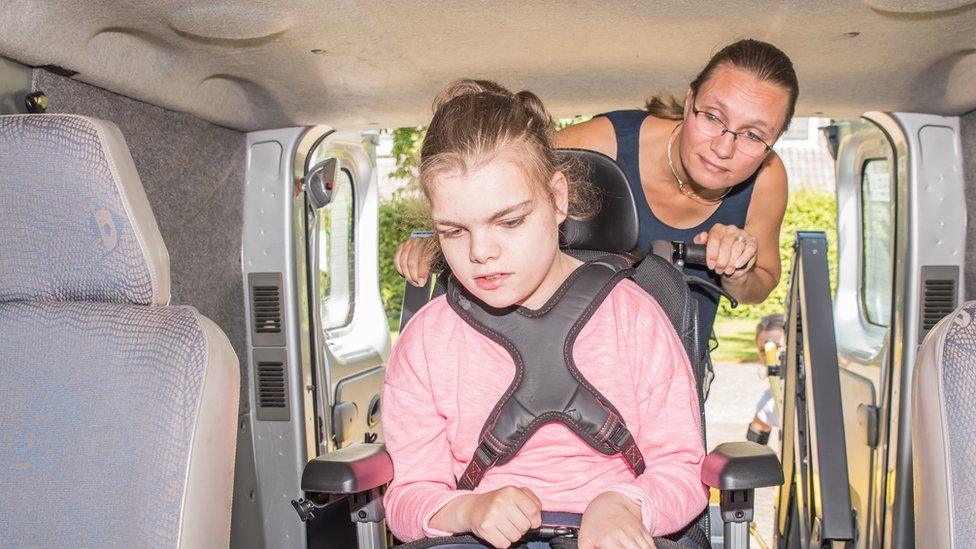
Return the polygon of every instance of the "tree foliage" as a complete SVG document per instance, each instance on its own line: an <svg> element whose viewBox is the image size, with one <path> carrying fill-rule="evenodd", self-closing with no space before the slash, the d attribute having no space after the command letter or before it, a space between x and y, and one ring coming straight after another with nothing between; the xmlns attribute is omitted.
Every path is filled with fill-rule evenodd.
<svg viewBox="0 0 976 549"><path fill-rule="evenodd" d="M420 147L426 134L426 126L396 128L390 131L393 141L391 153L396 163L396 167L388 176L398 179L413 179L417 177L419 168Z"/></svg>
<svg viewBox="0 0 976 549"><path fill-rule="evenodd" d="M421 216L424 206L422 199L405 196L397 196L392 200L381 203L379 207L379 274L380 292L390 330L398 330L400 312L406 280L397 273L394 263L394 259L397 247L410 237L412 231L427 228Z"/></svg>

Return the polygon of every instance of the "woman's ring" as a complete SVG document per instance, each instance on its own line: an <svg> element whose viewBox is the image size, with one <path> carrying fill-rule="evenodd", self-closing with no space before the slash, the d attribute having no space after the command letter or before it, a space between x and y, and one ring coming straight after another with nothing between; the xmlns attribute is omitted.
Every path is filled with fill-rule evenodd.
<svg viewBox="0 0 976 549"><path fill-rule="evenodd" d="M746 238L743 234L739 234L733 239L738 242L744 243L746 242Z"/></svg>

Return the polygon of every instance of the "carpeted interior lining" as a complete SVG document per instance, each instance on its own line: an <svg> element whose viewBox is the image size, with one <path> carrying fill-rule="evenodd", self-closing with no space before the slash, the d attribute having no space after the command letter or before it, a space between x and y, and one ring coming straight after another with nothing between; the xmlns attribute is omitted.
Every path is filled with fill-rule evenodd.
<svg viewBox="0 0 976 549"><path fill-rule="evenodd" d="M966 233L966 245L965 249L966 259L964 273L964 300L971 300L976 299L976 246L976 110L960 117L960 136L963 159L966 207L968 218Z"/></svg>

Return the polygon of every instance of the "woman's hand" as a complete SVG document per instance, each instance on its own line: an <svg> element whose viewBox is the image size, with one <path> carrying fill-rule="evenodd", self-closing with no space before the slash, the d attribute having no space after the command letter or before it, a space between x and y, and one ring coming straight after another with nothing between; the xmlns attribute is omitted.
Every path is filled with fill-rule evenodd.
<svg viewBox="0 0 976 549"><path fill-rule="evenodd" d="M706 266L718 274L733 280L740 279L753 268L757 260L758 246L758 239L743 229L731 225L716 224L708 231L700 233L694 237L694 243L706 245Z"/></svg>
<svg viewBox="0 0 976 549"><path fill-rule="evenodd" d="M434 235L430 237L411 237L398 247L394 260L396 269L407 281L416 286L423 286L426 282L437 253L437 239Z"/></svg>
<svg viewBox="0 0 976 549"><path fill-rule="evenodd" d="M593 499L588 506L583 515L579 535L578 549L654 549L653 539L642 523L640 506L628 497L615 492L605 492Z"/></svg>
<svg viewBox="0 0 976 549"><path fill-rule="evenodd" d="M470 532L497 548L506 548L518 541L531 529L540 527L542 503L530 489L508 486L491 492L461 496L446 505L431 518L430 525L437 529L456 533Z"/></svg>

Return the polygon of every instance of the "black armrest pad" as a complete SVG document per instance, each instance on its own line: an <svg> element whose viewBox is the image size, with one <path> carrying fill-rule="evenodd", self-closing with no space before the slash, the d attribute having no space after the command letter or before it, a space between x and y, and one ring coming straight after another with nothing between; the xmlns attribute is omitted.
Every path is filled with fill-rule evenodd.
<svg viewBox="0 0 976 549"><path fill-rule="evenodd" d="M302 489L307 492L352 494L377 488L391 481L393 477L393 467L391 459L383 443L360 443L314 458L306 464L302 477Z"/></svg>
<svg viewBox="0 0 976 549"><path fill-rule="evenodd" d="M722 443L707 455L702 466L701 479L704 484L722 490L739 490L781 485L784 481L782 466L772 450L766 446L747 441Z"/></svg>

